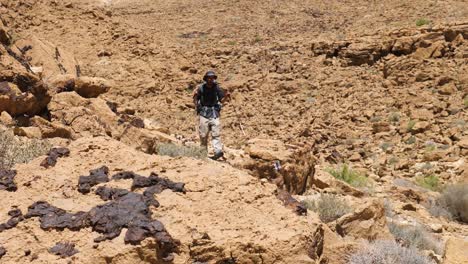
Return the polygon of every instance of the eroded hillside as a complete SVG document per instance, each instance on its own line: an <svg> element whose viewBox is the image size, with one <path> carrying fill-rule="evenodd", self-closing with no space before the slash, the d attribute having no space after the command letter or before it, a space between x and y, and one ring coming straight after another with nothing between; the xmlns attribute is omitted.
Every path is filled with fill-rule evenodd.
<svg viewBox="0 0 468 264"><path fill-rule="evenodd" d="M1 30L0 123L22 141L35 138L71 149L68 157L51 162L58 165L51 169L40 166L43 156L27 164L1 171L0 193L8 195L0 216L0 244L6 251L3 262L68 262L48 252L57 242L73 242L78 250L70 259L77 263L132 263L136 261L155 263L345 263L363 247L360 238L371 241L393 239L405 246L417 246L424 256L438 263L463 263L467 258L460 253L467 244L467 217L468 147L468 10L466 1L225 1L0 0ZM209 68L218 72L220 84L232 95L222 111L223 137L227 153L227 163L219 164L204 160L160 157L161 144L197 145L196 117L191 98L192 91ZM104 203L98 190L107 191L109 206L118 205L135 196L144 204L148 197L158 200L150 214L136 217L154 224L136 225L120 223L127 232L100 243L91 241L106 232L92 217ZM154 172L173 181L187 184L186 194L166 190L144 193L159 181L149 179L148 189L133 188L129 182L112 181L110 176L122 171L131 171L145 177ZM65 209L65 218L80 211L81 223L71 222L72 227L45 228L29 206L42 200L54 206L53 213ZM310 210L324 194L346 201L347 210L330 221ZM101 179L90 185L91 194L79 194L79 177L101 166L108 166L109 181ZM430 237L422 246L402 235L407 225ZM460 205L453 211L440 201L449 190L460 192ZM129 242L140 236L149 237L136 247ZM365 177L364 182L339 181L348 177ZM456 183L461 189L444 189ZM26 250L20 240L31 244ZM296 195L294 199L280 190Z"/></svg>

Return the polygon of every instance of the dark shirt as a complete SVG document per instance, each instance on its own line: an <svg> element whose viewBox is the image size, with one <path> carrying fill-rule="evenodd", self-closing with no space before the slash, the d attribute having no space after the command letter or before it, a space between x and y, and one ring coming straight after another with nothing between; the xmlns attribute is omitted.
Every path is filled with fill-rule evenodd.
<svg viewBox="0 0 468 264"><path fill-rule="evenodd" d="M197 88L196 98L196 102L200 105L199 114L206 118L217 118L220 116L221 104L221 100L225 97L224 91L220 88L218 84L210 88L205 83L201 85Z"/></svg>
<svg viewBox="0 0 468 264"><path fill-rule="evenodd" d="M202 106L211 106L209 107L215 106L223 99L225 95L222 89L216 83L213 87L209 88L206 84L203 84L199 86L196 99L200 102Z"/></svg>

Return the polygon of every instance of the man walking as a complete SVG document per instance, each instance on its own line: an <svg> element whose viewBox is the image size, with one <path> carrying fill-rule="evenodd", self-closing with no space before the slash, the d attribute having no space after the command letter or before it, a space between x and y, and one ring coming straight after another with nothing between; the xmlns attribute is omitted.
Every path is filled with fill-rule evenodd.
<svg viewBox="0 0 468 264"><path fill-rule="evenodd" d="M224 156L220 135L220 118L221 104L225 97L224 91L219 86L217 82L217 76L214 71L209 71L203 76L204 83L199 86L194 92L193 97L197 113L199 116L199 131L201 146L207 150L208 138L211 131L212 143L214 150L214 155L212 159L216 160Z"/></svg>

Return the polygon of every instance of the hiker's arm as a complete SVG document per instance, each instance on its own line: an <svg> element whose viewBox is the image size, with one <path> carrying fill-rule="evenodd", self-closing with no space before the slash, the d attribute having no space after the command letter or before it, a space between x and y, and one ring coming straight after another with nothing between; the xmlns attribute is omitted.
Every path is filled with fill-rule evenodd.
<svg viewBox="0 0 468 264"><path fill-rule="evenodd" d="M200 100L200 96L199 87L196 87L193 91L192 98L193 96L193 102L195 106L196 108L199 100Z"/></svg>
<svg viewBox="0 0 468 264"><path fill-rule="evenodd" d="M224 103L230 99L230 93L227 91L226 91L220 87L218 89L218 97L220 102L223 103Z"/></svg>

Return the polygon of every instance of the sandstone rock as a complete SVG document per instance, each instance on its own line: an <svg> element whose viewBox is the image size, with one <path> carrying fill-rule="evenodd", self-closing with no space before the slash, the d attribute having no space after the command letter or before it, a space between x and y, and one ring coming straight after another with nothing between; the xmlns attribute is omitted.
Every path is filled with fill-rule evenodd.
<svg viewBox="0 0 468 264"><path fill-rule="evenodd" d="M14 80L21 78L22 82L17 83L21 86L11 82L0 82L0 111L6 111L12 116L17 116L23 114L33 115L39 113L46 106L50 99L44 86L37 78L37 77L30 74L19 75L23 73L18 73Z"/></svg>
<svg viewBox="0 0 468 264"><path fill-rule="evenodd" d="M466 249L468 248L468 240L452 237L450 237L446 243L444 257L444 264L455 264L468 263L468 253Z"/></svg>
<svg viewBox="0 0 468 264"><path fill-rule="evenodd" d="M15 125L15 122L9 114L5 111L2 111L0 115L0 123L6 126L11 126Z"/></svg>
<svg viewBox="0 0 468 264"><path fill-rule="evenodd" d="M35 35L30 35L23 39L20 39L14 43L18 47L25 50L24 56L31 58L30 63L33 66L38 66L43 67L42 76L46 81L50 78L57 75L70 74L77 77L76 71L77 71L76 67L78 64L76 60L72 54L58 47L52 43ZM27 49L24 47L30 47Z"/></svg>
<svg viewBox="0 0 468 264"><path fill-rule="evenodd" d="M434 117L434 115L432 111L425 109L415 109L411 111L411 118L413 119L427 121L432 121Z"/></svg>
<svg viewBox="0 0 468 264"><path fill-rule="evenodd" d="M446 95L450 95L457 92L458 91L457 88L453 82L449 83L448 83L438 88L438 92L441 94Z"/></svg>
<svg viewBox="0 0 468 264"><path fill-rule="evenodd" d="M468 136L464 136L464 138L463 136L457 144L459 146L464 149L468 149Z"/></svg>
<svg viewBox="0 0 468 264"><path fill-rule="evenodd" d="M431 127L431 123L427 121L417 121L411 129L411 132L414 133L421 133L426 131Z"/></svg>
<svg viewBox="0 0 468 264"><path fill-rule="evenodd" d="M96 97L103 93L107 92L110 88L111 85L110 82L104 79L95 77L80 77L75 80L75 85L74 90L80 95L86 98L91 98Z"/></svg>
<svg viewBox="0 0 468 264"><path fill-rule="evenodd" d="M350 236L358 239L360 238L370 240L383 239L383 240L392 238L387 226L384 207L381 202L374 200L361 206L352 213L343 216L336 221L336 231L343 237Z"/></svg>
<svg viewBox="0 0 468 264"><path fill-rule="evenodd" d="M279 140L261 139L252 139L247 142L247 146L245 152L255 159L260 159L266 161L276 161L274 160L284 161L288 159L292 153L291 151L287 149L283 142Z"/></svg>
<svg viewBox="0 0 468 264"><path fill-rule="evenodd" d="M36 127L15 127L14 130L14 134L18 136L23 136L29 138L40 139L42 138L42 134L40 128Z"/></svg>
<svg viewBox="0 0 468 264"><path fill-rule="evenodd" d="M387 122L377 122L372 124L373 133L377 133L386 132L390 131L390 124Z"/></svg>
<svg viewBox="0 0 468 264"><path fill-rule="evenodd" d="M39 128L41 132L42 138L55 138L53 137L67 138L69 139L73 137L73 133L71 129L68 127L58 122L50 122L38 116L36 116L32 118L31 117L30 122L31 126L37 127Z"/></svg>

